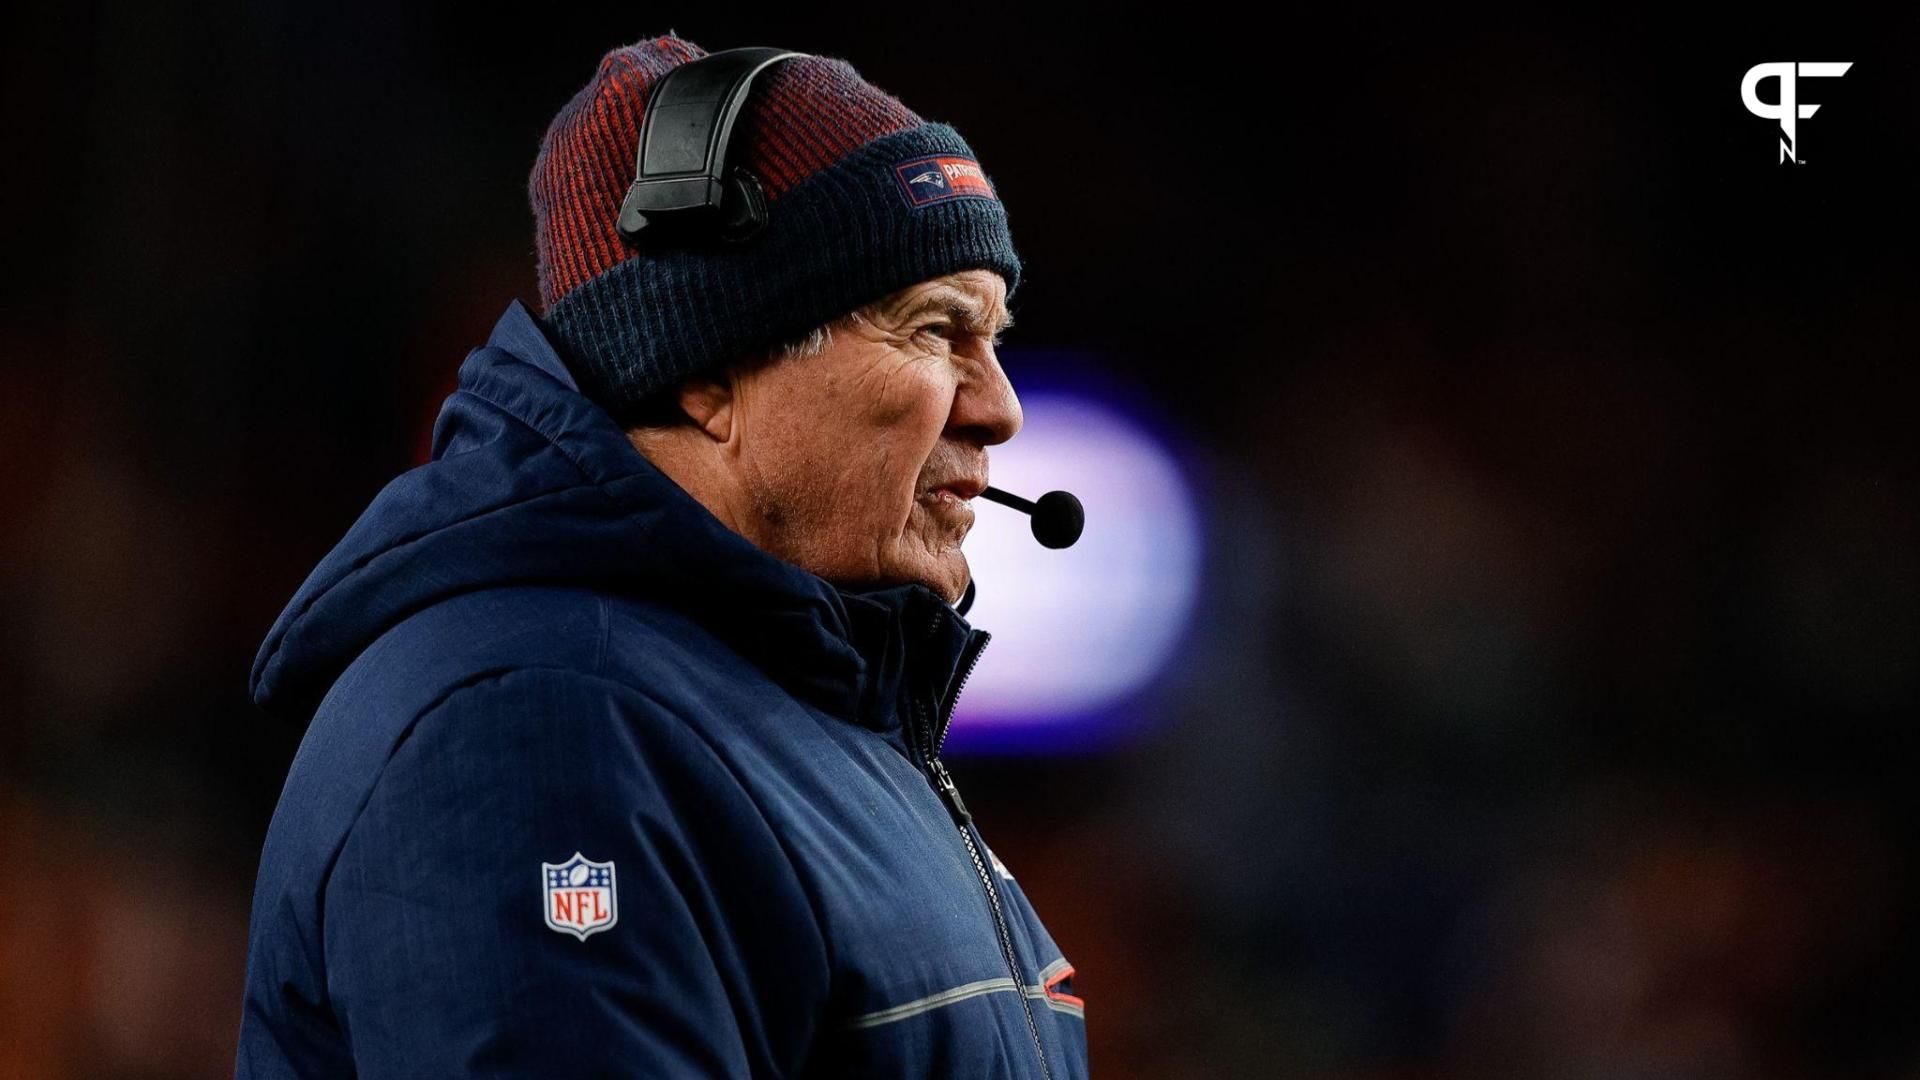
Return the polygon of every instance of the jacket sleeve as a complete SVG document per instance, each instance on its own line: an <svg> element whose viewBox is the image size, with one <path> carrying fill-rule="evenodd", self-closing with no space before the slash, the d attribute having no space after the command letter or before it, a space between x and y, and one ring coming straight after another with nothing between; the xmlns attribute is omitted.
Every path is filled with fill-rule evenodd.
<svg viewBox="0 0 1920 1080"><path fill-rule="evenodd" d="M322 927L330 996L362 1078L466 1076L777 1076L798 1071L829 988L827 948L807 892L754 801L704 737L668 710L626 686L573 672L523 669L463 687L421 717L391 757L341 851L328 883ZM575 856L613 865L609 874L559 874L589 888L552 905L549 864L562 865Z"/></svg>

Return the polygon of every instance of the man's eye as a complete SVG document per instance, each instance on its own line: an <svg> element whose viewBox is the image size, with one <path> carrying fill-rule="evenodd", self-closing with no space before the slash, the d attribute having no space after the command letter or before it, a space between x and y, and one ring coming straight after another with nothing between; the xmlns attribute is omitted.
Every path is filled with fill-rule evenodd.
<svg viewBox="0 0 1920 1080"><path fill-rule="evenodd" d="M948 337L952 329L952 323L939 323L927 324L920 328L922 332L931 331L943 331L935 336Z"/></svg>

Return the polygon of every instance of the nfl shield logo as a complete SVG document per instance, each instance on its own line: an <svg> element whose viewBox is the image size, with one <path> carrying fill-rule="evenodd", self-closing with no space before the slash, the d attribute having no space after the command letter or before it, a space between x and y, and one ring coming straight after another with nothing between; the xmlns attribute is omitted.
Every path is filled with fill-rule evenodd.
<svg viewBox="0 0 1920 1080"><path fill-rule="evenodd" d="M546 924L555 931L570 933L583 940L591 934L612 927L617 920L615 869L612 861L593 862L578 852L561 864L542 863L544 914Z"/></svg>

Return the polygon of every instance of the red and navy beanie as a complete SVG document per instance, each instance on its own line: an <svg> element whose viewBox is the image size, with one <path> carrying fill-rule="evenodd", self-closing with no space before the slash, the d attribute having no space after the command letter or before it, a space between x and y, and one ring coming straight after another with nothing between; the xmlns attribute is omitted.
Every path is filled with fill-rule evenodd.
<svg viewBox="0 0 1920 1080"><path fill-rule="evenodd" d="M758 77L734 132L733 161L755 172L768 198L769 226L750 242L628 247L616 231L617 214L634 175L637 141L650 90L667 71L707 52L671 34L609 51L594 76L551 121L530 178L542 302L541 319L587 394L619 419L629 416L648 398L690 377L754 356L910 284L967 269L986 268L1002 274L1010 298L1021 274L1003 206L970 147L950 125L927 121L864 79L845 61L811 55L782 61Z"/></svg>

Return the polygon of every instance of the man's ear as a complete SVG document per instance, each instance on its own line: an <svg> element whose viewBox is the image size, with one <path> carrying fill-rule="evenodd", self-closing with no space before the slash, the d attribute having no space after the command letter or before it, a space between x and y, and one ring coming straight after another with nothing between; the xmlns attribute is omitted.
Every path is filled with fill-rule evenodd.
<svg viewBox="0 0 1920 1080"><path fill-rule="evenodd" d="M732 436L734 393L730 378L722 376L718 378L699 378L687 380L682 386L679 395L680 409L711 438L718 442L726 442Z"/></svg>

